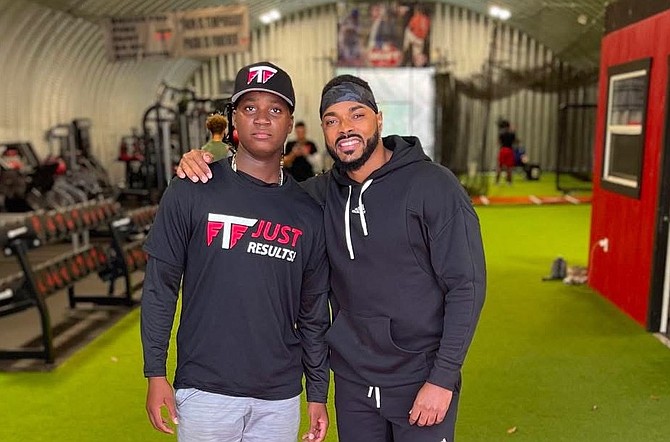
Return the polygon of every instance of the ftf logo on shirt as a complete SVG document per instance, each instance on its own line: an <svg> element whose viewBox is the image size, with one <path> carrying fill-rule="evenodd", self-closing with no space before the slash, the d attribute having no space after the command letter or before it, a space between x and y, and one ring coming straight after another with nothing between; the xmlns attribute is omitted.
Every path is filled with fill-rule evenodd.
<svg viewBox="0 0 670 442"><path fill-rule="evenodd" d="M265 83L276 74L277 70L273 68L265 66L259 66L255 67L250 67L247 80L247 84L251 84L255 79L257 83L265 84Z"/></svg>
<svg viewBox="0 0 670 442"><path fill-rule="evenodd" d="M249 241L246 252L263 256L267 256L292 262L295 260L296 254L295 249L299 240L303 233L300 229L266 220L261 220L221 214L209 213L208 217L206 233L207 246L210 247L216 238L220 236L221 240L221 248L230 250L235 247L240 239L244 237L250 227L257 226L249 237L258 241Z"/></svg>

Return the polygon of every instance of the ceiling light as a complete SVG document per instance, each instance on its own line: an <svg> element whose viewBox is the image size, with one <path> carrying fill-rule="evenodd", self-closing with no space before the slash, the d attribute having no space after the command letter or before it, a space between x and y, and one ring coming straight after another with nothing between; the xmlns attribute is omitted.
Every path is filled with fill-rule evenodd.
<svg viewBox="0 0 670 442"><path fill-rule="evenodd" d="M505 20L509 19L511 17L511 13L509 9L506 9L495 5L491 5L493 6L490 6L488 11L490 16L497 18L504 21Z"/></svg>
<svg viewBox="0 0 670 442"><path fill-rule="evenodd" d="M273 10L267 12L259 16L259 20L264 24L269 24L278 20L281 18L281 14L277 9L273 9Z"/></svg>

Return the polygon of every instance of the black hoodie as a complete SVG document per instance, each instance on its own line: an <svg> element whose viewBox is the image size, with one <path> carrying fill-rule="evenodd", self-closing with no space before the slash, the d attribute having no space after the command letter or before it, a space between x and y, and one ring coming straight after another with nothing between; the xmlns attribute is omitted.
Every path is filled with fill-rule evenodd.
<svg viewBox="0 0 670 442"><path fill-rule="evenodd" d="M361 185L336 169L303 183L308 192L324 205L327 250L331 264L331 297L334 321L326 337L331 349L331 367L336 374L348 380L378 387L400 386L424 381L453 390L460 388L460 371L474 332L485 297L485 263L478 219L468 197L456 177L446 168L433 162L425 155L417 138L391 136L383 139L384 146L393 152L391 160L374 172Z"/></svg>

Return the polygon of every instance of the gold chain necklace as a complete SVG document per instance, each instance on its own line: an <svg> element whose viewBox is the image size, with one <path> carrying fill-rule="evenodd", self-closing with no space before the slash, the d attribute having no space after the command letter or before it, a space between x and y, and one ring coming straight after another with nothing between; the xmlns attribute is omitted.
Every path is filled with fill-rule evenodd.
<svg viewBox="0 0 670 442"><path fill-rule="evenodd" d="M279 170L279 180L278 185L282 187L284 179L283 168L283 158L281 159ZM236 155L236 153L234 153L231 160L231 167L234 172L237 172Z"/></svg>

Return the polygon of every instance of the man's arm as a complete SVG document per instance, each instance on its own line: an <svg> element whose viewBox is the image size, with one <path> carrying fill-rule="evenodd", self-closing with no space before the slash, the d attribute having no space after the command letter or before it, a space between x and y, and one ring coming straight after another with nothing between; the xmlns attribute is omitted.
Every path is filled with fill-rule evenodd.
<svg viewBox="0 0 670 442"><path fill-rule="evenodd" d="M444 300L444 309L443 332L435 362L425 385L419 392L410 413L410 424L431 425L442 422L448 410L453 394L460 381L460 373L468 349L472 340L485 297L486 279L485 260L478 219L471 206L466 206L462 203L444 227L431 234L430 247L431 263L439 284L445 293Z"/></svg>
<svg viewBox="0 0 670 442"><path fill-rule="evenodd" d="M162 197L157 214L144 246L149 255L143 288L141 311L141 333L144 361L144 374L148 379L148 389L146 407L151 422L157 430L168 433L174 432L161 418L161 408L166 405L172 421L176 424L176 410L173 390L166 377L166 363L168 348L181 280L186 261L187 246L191 233L189 221L194 197L189 191L192 184L176 181L172 182Z"/></svg>
<svg viewBox="0 0 670 442"><path fill-rule="evenodd" d="M435 363L427 382L453 390L460 381L460 373L466 354L474 335L475 330L485 298L486 282L486 271L483 247L478 219L472 208L462 205L450 221L431 242L431 260L433 268L445 293L445 308L443 334Z"/></svg>
<svg viewBox="0 0 670 442"><path fill-rule="evenodd" d="M323 441L326 435L329 422L325 404L326 404L329 386L329 377L328 348L324 336L330 324L328 302L328 292L315 295L303 295L297 325L300 338L302 343L303 353L302 359L305 379L310 427L306 440L318 442Z"/></svg>
<svg viewBox="0 0 670 442"><path fill-rule="evenodd" d="M166 377L166 363L169 341L174 318L182 273L182 268L171 265L150 255L147 264L143 285L143 290L141 302L141 332L144 360L144 377Z"/></svg>
<svg viewBox="0 0 670 442"><path fill-rule="evenodd" d="M297 330L302 342L303 354L302 360L306 381L307 398L308 402L326 403L329 383L328 347L324 337L330 323L328 303L328 292L315 295L303 295L297 323Z"/></svg>
<svg viewBox="0 0 670 442"><path fill-rule="evenodd" d="M305 379L310 425L310 430L304 438L313 441L320 442L325 438L329 422L326 407L330 379L329 366L329 351L324 337L330 324L330 315L328 303L329 281L329 263L326 251L323 218L319 212L317 231L308 257L306 257L302 280L300 308L298 312L297 323L297 329L302 345L302 360Z"/></svg>
<svg viewBox="0 0 670 442"><path fill-rule="evenodd" d="M150 256L147 263L143 285L143 291L141 305L141 332L144 360L144 373L148 380L146 407L147 413L152 424L157 430L171 434L175 431L161 418L161 408L165 406L173 423L177 425L176 408L173 390L166 377L166 362L171 331L175 313L182 271L180 267L170 265Z"/></svg>

